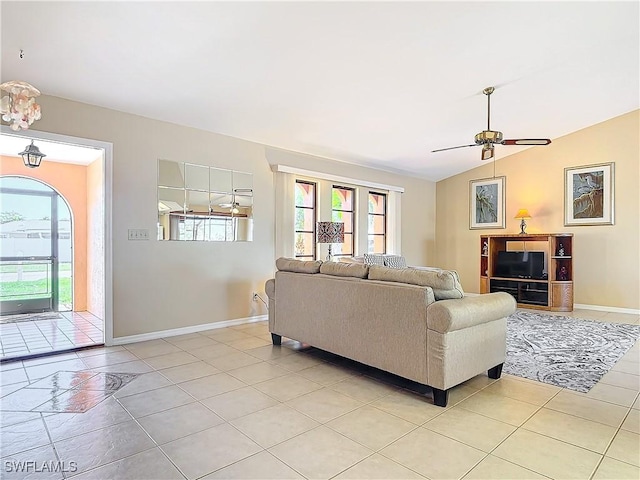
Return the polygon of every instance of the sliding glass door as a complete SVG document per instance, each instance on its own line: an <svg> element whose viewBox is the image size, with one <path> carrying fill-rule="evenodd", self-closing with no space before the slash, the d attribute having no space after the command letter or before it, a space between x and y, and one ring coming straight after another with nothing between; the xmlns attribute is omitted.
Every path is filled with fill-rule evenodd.
<svg viewBox="0 0 640 480"><path fill-rule="evenodd" d="M69 207L56 191L37 180L14 176L0 177L0 315L38 312L71 310L72 287L71 250L71 221Z"/></svg>

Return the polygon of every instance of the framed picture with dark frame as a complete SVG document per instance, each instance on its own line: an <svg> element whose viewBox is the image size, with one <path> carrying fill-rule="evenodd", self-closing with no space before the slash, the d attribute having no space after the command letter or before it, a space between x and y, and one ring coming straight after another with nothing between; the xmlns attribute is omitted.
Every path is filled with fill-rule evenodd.
<svg viewBox="0 0 640 480"><path fill-rule="evenodd" d="M505 192L506 178L503 176L470 181L470 191L469 195L470 205L470 229L479 229L506 228L505 213Z"/></svg>
<svg viewBox="0 0 640 480"><path fill-rule="evenodd" d="M565 168L564 213L565 217L564 226L604 225L614 225L614 162L584 166L570 167Z"/></svg>

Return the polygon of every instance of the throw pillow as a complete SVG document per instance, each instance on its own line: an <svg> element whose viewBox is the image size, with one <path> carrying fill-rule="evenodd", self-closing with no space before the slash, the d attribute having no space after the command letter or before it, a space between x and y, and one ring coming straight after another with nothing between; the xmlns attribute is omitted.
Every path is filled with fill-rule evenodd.
<svg viewBox="0 0 640 480"><path fill-rule="evenodd" d="M384 255L383 257L385 266L398 269L407 267L405 257L398 255Z"/></svg>
<svg viewBox="0 0 640 480"><path fill-rule="evenodd" d="M367 265L377 265L384 266L384 258L382 255L378 255L365 253L364 256L364 263Z"/></svg>

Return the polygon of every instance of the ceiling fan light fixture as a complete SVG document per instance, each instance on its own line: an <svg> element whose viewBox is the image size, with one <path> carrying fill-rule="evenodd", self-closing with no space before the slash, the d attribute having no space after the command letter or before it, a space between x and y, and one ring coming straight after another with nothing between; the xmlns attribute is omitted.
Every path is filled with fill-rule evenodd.
<svg viewBox="0 0 640 480"><path fill-rule="evenodd" d="M486 130L479 133L475 135L475 141L478 145L490 143L498 143L502 142L503 136L502 132L496 131Z"/></svg>
<svg viewBox="0 0 640 480"><path fill-rule="evenodd" d="M494 157L494 148L492 144L488 144L483 146L481 157L482 160L488 160Z"/></svg>

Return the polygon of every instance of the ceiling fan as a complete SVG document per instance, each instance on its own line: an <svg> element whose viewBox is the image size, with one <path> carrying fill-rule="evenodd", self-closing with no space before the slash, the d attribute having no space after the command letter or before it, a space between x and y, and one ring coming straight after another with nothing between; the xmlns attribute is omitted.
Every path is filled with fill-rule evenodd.
<svg viewBox="0 0 640 480"><path fill-rule="evenodd" d="M253 190L249 188L237 188L233 190L232 198L232 202L228 203L222 203L218 204L219 207L224 208L229 208L233 214L237 214L240 212L241 204L236 200L236 195L243 197L251 197L253 193Z"/></svg>
<svg viewBox="0 0 640 480"><path fill-rule="evenodd" d="M495 91L495 87L487 87L482 91L487 97L487 129L475 135L475 144L463 145L433 150L432 153L454 149L467 147L482 146L481 160L488 160L494 157L494 144L509 145L547 145L551 143L551 139L503 139L503 133L499 131L493 131L490 127L490 96Z"/></svg>

